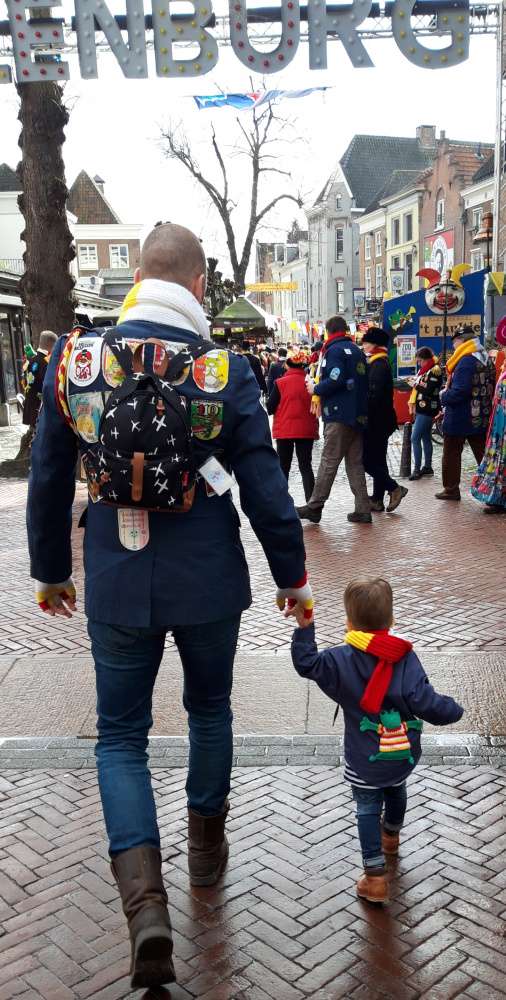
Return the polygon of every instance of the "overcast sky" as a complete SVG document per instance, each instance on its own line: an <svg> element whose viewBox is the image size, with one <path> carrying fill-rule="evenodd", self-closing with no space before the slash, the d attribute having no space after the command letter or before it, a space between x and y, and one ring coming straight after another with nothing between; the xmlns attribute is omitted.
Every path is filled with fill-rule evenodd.
<svg viewBox="0 0 506 1000"><path fill-rule="evenodd" d="M70 57L71 79L66 88L66 102L72 108L64 151L67 179L70 185L81 168L104 177L106 195L123 222L141 223L147 231L160 218L189 226L204 240L207 254L219 256L227 270L226 245L217 215L181 167L164 159L159 144L160 127L171 118L184 121L187 133L196 147L202 168L214 170L208 137L211 122L230 153L237 140L236 115L246 124L251 113L223 109L199 111L189 96L223 91L250 91L250 75L228 47L222 47L218 64L210 74L193 80L158 79L155 75L153 53L148 54L150 78L146 80L125 80L110 52L99 53L99 80L80 80L76 58ZM365 43L374 63L373 69L354 69L339 41L328 43L328 71L309 71L307 44L301 43L295 60L283 71L265 78L268 88L300 88L325 85L332 87L325 95L281 103L278 111L294 125L293 139L283 153L280 165L292 171L294 193L301 189L308 202L315 197L355 133L414 136L418 124L434 124L453 139L493 141L495 121L495 38L471 37L470 59L459 67L435 71L418 69L408 62L390 39ZM15 167L19 157L18 145L17 98L12 85L0 88L0 161ZM244 220L244 207L249 197L248 179L243 160L228 156L238 204L238 228ZM296 206L287 201L271 218L270 224L261 233L262 238L280 239L297 212ZM125 6L111 2L111 10L121 12ZM262 85L259 77L255 77L255 89ZM265 197L273 196L269 185ZM65 1L66 14L72 10Z"/></svg>

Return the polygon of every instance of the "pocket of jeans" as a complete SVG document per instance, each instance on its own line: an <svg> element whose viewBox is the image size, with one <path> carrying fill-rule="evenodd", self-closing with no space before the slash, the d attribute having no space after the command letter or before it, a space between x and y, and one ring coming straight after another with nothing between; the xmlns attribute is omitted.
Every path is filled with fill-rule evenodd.
<svg viewBox="0 0 506 1000"><path fill-rule="evenodd" d="M139 628L131 628L127 626L115 625L94 621L88 621L88 631L92 642L112 652L120 652L132 648L138 640L140 632Z"/></svg>

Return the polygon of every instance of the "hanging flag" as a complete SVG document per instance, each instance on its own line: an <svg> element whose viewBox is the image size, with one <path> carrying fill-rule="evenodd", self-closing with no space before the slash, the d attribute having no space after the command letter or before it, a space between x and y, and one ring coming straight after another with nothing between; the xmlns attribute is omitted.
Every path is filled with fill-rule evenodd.
<svg viewBox="0 0 506 1000"><path fill-rule="evenodd" d="M316 92L322 92L333 88L325 86L321 86L299 90L273 90L261 92L217 94L213 95L194 95L193 99L196 103L199 110L221 107L232 107L239 110L262 106L268 103L273 103L286 98L292 99L305 97Z"/></svg>

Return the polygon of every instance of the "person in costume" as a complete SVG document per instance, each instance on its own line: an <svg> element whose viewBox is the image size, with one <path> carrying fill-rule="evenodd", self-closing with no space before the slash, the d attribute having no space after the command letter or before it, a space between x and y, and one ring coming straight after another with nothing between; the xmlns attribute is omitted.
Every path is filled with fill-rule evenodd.
<svg viewBox="0 0 506 1000"><path fill-rule="evenodd" d="M347 515L348 522L357 523L372 523L363 463L363 440L367 417L367 375L364 355L353 341L346 320L340 316L333 316L326 324L327 336L320 355L317 377L308 376L306 382L309 392L312 396L313 412L317 417L322 417L324 425L324 443L314 489L306 504L297 508L300 518L315 523L320 523L324 506L329 496L339 468L344 458L347 478L355 500L355 509Z"/></svg>
<svg viewBox="0 0 506 1000"><path fill-rule="evenodd" d="M408 490L396 482L390 475L387 459L389 438L397 428L397 422L393 400L394 385L388 356L389 334L380 328L372 327L363 334L362 347L368 359L368 417L364 443L364 461L365 471L373 478L373 491L370 498L372 511L383 513L385 493L389 494L390 499L386 510L388 514L394 512L407 494Z"/></svg>
<svg viewBox="0 0 506 1000"><path fill-rule="evenodd" d="M357 884L357 895L372 902L384 903L389 899L384 855L397 855L407 804L406 781L421 756L420 738L423 720L434 725L448 725L458 721L465 710L452 698L438 694L432 687L410 642L393 634L393 596L390 584L382 578L365 578L350 582L345 591L346 632L344 644L319 651L316 644L314 623L307 623L296 608L294 612L299 626L294 631L291 650L294 667L300 676L313 680L329 698L342 708L344 716L345 780L350 782L356 806L358 830L362 853L364 872Z"/></svg>
<svg viewBox="0 0 506 1000"><path fill-rule="evenodd" d="M472 481L471 493L474 498L484 505L485 513L500 513L506 511L506 364L504 364L501 371L496 385L490 422L488 431L483 459Z"/></svg>
<svg viewBox="0 0 506 1000"><path fill-rule="evenodd" d="M443 449L442 468L443 490L436 494L436 498L445 501L460 501L461 462L464 445L468 443L479 466L485 451L487 430L491 414L495 385L495 372L494 363L480 343L472 327L466 326L454 332L452 338L454 351L447 363L448 380L445 388L439 396L443 410Z"/></svg>
<svg viewBox="0 0 506 1000"><path fill-rule="evenodd" d="M240 520L230 492L230 472L236 476L242 507L262 546L278 589L277 602L283 609L287 600L300 602L310 620L313 601L306 574L302 530L272 443L267 415L261 404L259 387L247 359L209 344L209 327L202 307L206 283L206 258L199 238L182 226L167 224L156 227L144 242L134 287L126 298L116 330L75 332L60 339L53 353L43 391L44 403L33 448L27 514L31 570L38 604L47 614L71 617L77 603L72 573L71 525L78 451L88 456L90 502L80 522L85 528L85 605L96 673L98 726L97 771L113 873L119 889L131 939L132 989L174 982L172 933L161 866L160 837L147 758L153 689L169 631L174 637L184 672L184 706L188 714L190 751L187 783L189 879L193 886L216 884L226 864L229 848L225 832L233 751L231 699L233 668L242 612L251 605L250 579L240 536ZM189 469L181 474L181 491L192 475L192 488L184 492L184 514L166 486L178 478L181 446ZM135 503L147 488L168 505L161 510ZM171 408L182 446L165 431ZM159 455L143 442L143 432L160 440ZM117 506L117 486L120 481L129 502ZM123 442L136 438L138 445L128 452Z"/></svg>
<svg viewBox="0 0 506 1000"><path fill-rule="evenodd" d="M25 387L25 400L23 408L23 424L28 425L32 431L32 436L36 426L42 399L42 389L52 351L57 341L57 337L52 331L42 331L39 338L39 345L37 350L31 358L27 358L23 371L23 379Z"/></svg>
<svg viewBox="0 0 506 1000"><path fill-rule="evenodd" d="M442 372L437 359L432 350L427 347L420 347L416 354L419 370L413 384L413 389L408 403L410 412L415 417L411 439L414 462L414 468L409 480L415 481L424 476L433 476L432 460L433 450L432 438L431 434L433 421L440 410L439 394L442 386ZM424 463L422 466L422 449L423 448Z"/></svg>
<svg viewBox="0 0 506 1000"><path fill-rule="evenodd" d="M294 450L297 456L306 502L311 496L315 482L312 464L312 453L314 441L319 437L319 420L311 411L311 399L306 389L305 376L308 356L304 351L292 350L286 360L285 374L274 382L267 403L267 410L270 415L274 415L272 434L275 439L281 467L288 481Z"/></svg>

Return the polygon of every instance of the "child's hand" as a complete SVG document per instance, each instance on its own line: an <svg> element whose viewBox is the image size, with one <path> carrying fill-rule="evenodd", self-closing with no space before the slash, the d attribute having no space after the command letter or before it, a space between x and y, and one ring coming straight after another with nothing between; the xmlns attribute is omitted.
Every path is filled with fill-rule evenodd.
<svg viewBox="0 0 506 1000"><path fill-rule="evenodd" d="M295 602L293 599L289 599L287 603L287 607L284 613L284 617L288 619L290 617L295 617L298 628L305 628L314 622L314 615L311 608L311 613L310 617L307 617L307 610L299 602Z"/></svg>

